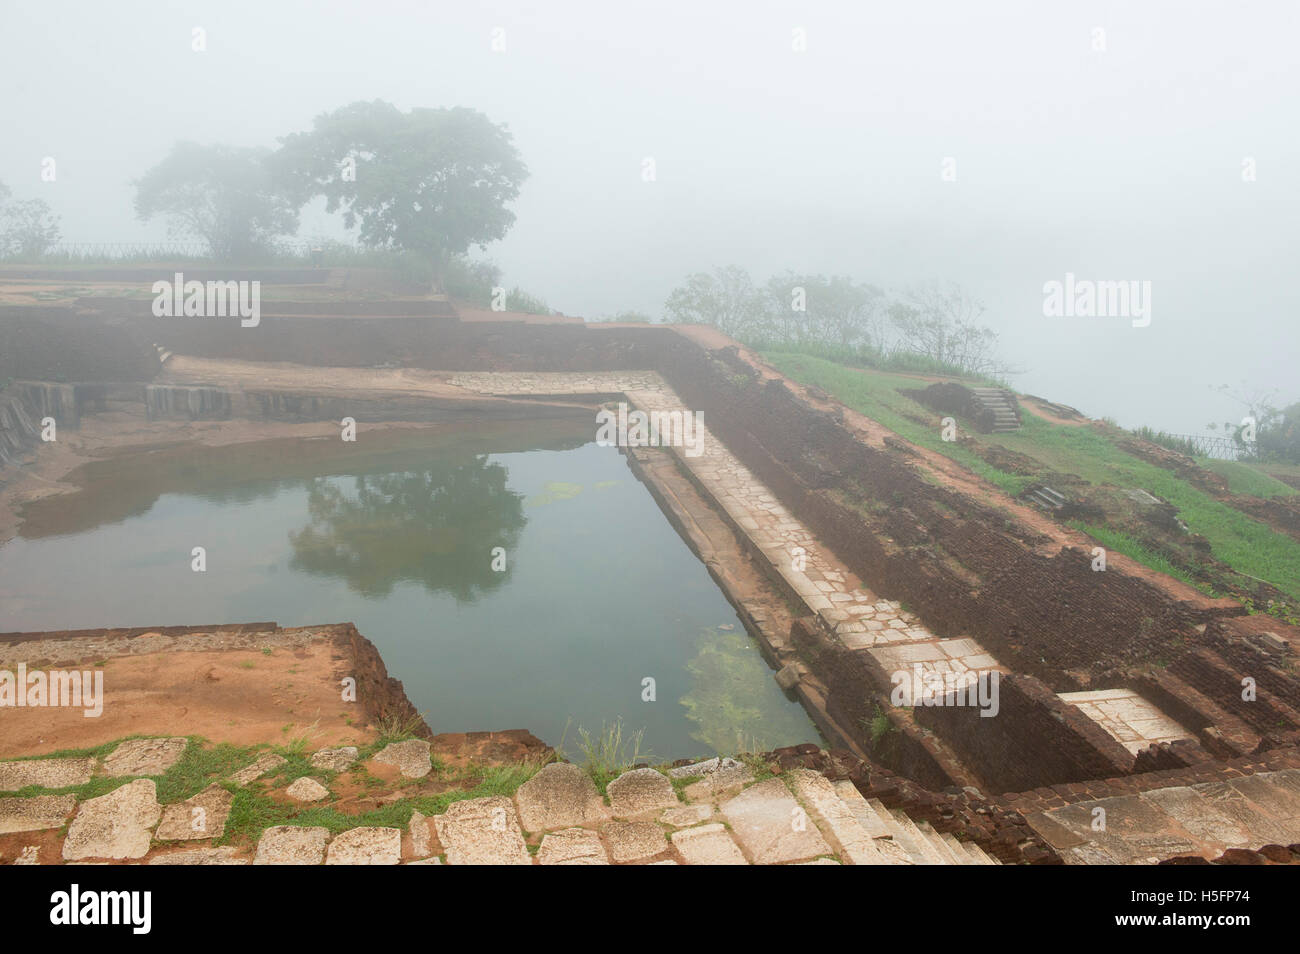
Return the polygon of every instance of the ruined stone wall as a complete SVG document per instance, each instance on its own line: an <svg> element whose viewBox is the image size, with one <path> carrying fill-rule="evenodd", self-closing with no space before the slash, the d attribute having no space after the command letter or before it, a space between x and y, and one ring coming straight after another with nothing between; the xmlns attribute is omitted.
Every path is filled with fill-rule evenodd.
<svg viewBox="0 0 1300 954"><path fill-rule="evenodd" d="M1120 743L1075 707L1062 701L1034 677L1010 674L999 680L999 710L995 716L983 717L979 708L970 706L919 706L912 710L918 722L931 727L968 762L994 792L1021 790L1044 785L1129 774L1135 759Z"/></svg>
<svg viewBox="0 0 1300 954"><path fill-rule="evenodd" d="M1004 727L979 743L968 727L939 717L928 724L983 772L997 767L999 745L1017 738L1040 754L1042 771L1069 777L1125 771L1083 723L1058 732L1052 723L1059 714L1044 698L1055 691L1119 685L1139 673L1161 668L1192 690L1185 708L1202 743L1220 754L1240 751L1265 735L1300 729L1300 682L1279 668L1265 672L1254 662L1224 649L1245 632L1240 607L1178 597L1176 591L1116 569L1092 573L1088 553L1059 547L991 506L925 480L901 445L878 447L865 445L832 413L807 403L779 379L765 379L733 350L709 351L672 328L455 322L415 318L267 317L257 329L241 329L237 320L175 320L140 316L94 334L121 339L76 377L108 381L131 364L113 353L153 339L177 352L196 356L337 366L401 365L439 370L597 371L657 368L707 427L871 588L906 603L936 633L973 636L1011 669L1046 683L1016 682L1023 690L998 720ZM851 653L825 653L819 673L831 689L828 707L850 724L871 720L878 690ZM920 735L904 733L899 760L928 781L945 774ZM1262 705L1240 701L1242 675L1260 678ZM1273 629L1300 646L1300 630L1278 623ZM1222 636L1211 645L1205 627ZM1178 687L1167 682L1166 699Z"/></svg>
<svg viewBox="0 0 1300 954"><path fill-rule="evenodd" d="M150 316L130 319L130 325L176 353L206 358L289 362L327 367L367 367L389 365L438 370L483 371L506 370L530 371L625 370L647 369L651 343L667 333L659 329L621 329L616 333L594 330L583 325L512 322L462 323L439 318L413 317L301 317L264 315L257 328L241 328L238 319L161 319Z"/></svg>
<svg viewBox="0 0 1300 954"><path fill-rule="evenodd" d="M1037 676L1057 692L1093 685L1115 685L1132 666L1167 666L1224 709L1261 728L1270 719L1275 728L1296 729L1300 720L1286 711L1300 686L1282 671L1269 672L1273 706L1239 712L1241 670L1227 663L1208 669L1184 661L1193 648L1208 645L1203 629L1208 623L1232 637L1246 622L1222 615L1243 609L1181 599L1152 583L1115 569L1093 573L1088 553L1052 546L993 508L926 481L899 451L862 444L834 416L798 399L781 380L757 381L752 369L737 356L705 352L684 339L664 354L663 373L691 407L703 411L708 427L871 587L905 603L935 632L973 636L1013 670ZM1272 628L1296 642L1300 631L1279 622Z"/></svg>
<svg viewBox="0 0 1300 954"><path fill-rule="evenodd" d="M82 315L69 308L41 306L2 306L0 310L0 383L7 379L59 382L104 381L149 381L159 373L158 356L144 330L110 325L92 316Z"/></svg>

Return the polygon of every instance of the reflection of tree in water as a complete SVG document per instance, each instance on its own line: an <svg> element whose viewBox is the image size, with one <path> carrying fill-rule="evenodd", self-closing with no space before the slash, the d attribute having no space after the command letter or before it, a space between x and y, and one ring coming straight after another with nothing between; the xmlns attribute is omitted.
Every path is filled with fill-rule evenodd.
<svg viewBox="0 0 1300 954"><path fill-rule="evenodd" d="M508 574L491 569L491 549L500 546L511 552L525 523L521 496L506 488L507 468L489 463L486 454L435 465L421 472L357 476L351 496L336 483L320 477L308 482L310 524L289 537L294 550L293 567L309 573L343 578L353 590L367 597L386 597L398 582L417 581L432 592L449 592L459 601L469 601L501 584Z"/></svg>

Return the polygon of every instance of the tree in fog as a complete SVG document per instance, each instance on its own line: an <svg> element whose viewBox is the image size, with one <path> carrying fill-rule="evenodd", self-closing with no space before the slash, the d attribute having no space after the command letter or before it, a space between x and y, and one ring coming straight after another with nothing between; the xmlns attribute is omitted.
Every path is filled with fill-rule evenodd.
<svg viewBox="0 0 1300 954"><path fill-rule="evenodd" d="M997 334L987 327L977 324L985 309L983 304L952 283L929 282L909 287L890 308L890 317L905 346L922 355L972 374L995 374L1005 371L996 355Z"/></svg>
<svg viewBox="0 0 1300 954"><path fill-rule="evenodd" d="M265 252L279 236L295 233L298 227L298 209L283 192L275 187L267 161L270 150L179 142L169 155L136 182L135 210L139 218L146 221L161 215L167 219L170 235L200 237L208 246L213 257L222 261L245 261Z"/></svg>
<svg viewBox="0 0 1300 954"><path fill-rule="evenodd" d="M664 304L669 320L676 323L705 324L716 327L728 335L739 338L754 338L770 330L770 308L764 291L755 286L746 269L734 265L715 269L713 273L695 273L687 277L685 284L673 290Z"/></svg>
<svg viewBox="0 0 1300 954"><path fill-rule="evenodd" d="M513 553L525 523L522 496L509 488L507 469L482 454L441 461L416 472L358 475L350 494L339 481L316 477L308 483L309 524L290 534L294 569L343 580L354 591L368 598L386 597L399 583L418 583L431 593L449 593L459 602L470 602L507 581L510 572L494 572L486 555L490 547L500 546Z"/></svg>
<svg viewBox="0 0 1300 954"><path fill-rule="evenodd" d="M359 228L359 241L367 247L415 252L428 257L439 281L453 257L503 238L516 219L506 206L516 198L527 171L506 128L469 108L417 108L405 113L389 102L356 102L316 118L310 131L285 136L275 162L279 173L300 204L323 195L328 212L342 211L346 228Z"/></svg>
<svg viewBox="0 0 1300 954"><path fill-rule="evenodd" d="M804 275L787 272L769 279L767 287L772 318L770 325L778 330L778 340L828 345L846 349L864 347L880 353L884 348L886 334L884 292L874 286L857 283L844 276Z"/></svg>
<svg viewBox="0 0 1300 954"><path fill-rule="evenodd" d="M787 272L774 276L763 286L756 286L744 268L729 266L692 274L670 294L664 306L670 322L708 324L753 347L798 351L882 367L924 368L939 372L992 376L1010 371L996 355L997 333L978 323L985 307L955 284L928 283L910 287L892 300L880 288L844 277Z"/></svg>
<svg viewBox="0 0 1300 954"><path fill-rule="evenodd" d="M0 182L0 257L13 258L38 258L60 240L59 220L43 199L14 200L10 188Z"/></svg>

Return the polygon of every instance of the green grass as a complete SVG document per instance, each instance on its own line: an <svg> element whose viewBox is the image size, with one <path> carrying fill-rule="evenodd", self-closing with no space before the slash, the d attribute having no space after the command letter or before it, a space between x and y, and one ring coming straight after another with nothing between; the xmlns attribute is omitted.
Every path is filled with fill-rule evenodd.
<svg viewBox="0 0 1300 954"><path fill-rule="evenodd" d="M626 734L620 717L612 724L603 724L598 734L578 726L579 746L585 761L584 766L603 795L610 781L632 768L637 763L650 760L649 752L641 752L644 728Z"/></svg>
<svg viewBox="0 0 1300 954"><path fill-rule="evenodd" d="M1007 385L995 377L965 372L959 367L922 354L900 350L882 352L867 346L856 347L816 342L795 342L748 337L741 340L745 345L759 352L803 355L827 360L843 365L886 372L890 371L916 374L937 375L965 380L967 383L1003 387Z"/></svg>
<svg viewBox="0 0 1300 954"><path fill-rule="evenodd" d="M1230 491L1235 494L1247 494L1262 498L1268 498L1300 494L1300 491L1254 466L1246 463L1211 459L1198 459L1197 464L1227 478Z"/></svg>
<svg viewBox="0 0 1300 954"><path fill-rule="evenodd" d="M1118 552L1150 568L1196 586L1194 579L1185 571L1171 563L1164 555L1145 546L1123 533L1106 527L1088 524L1081 521L1069 521L1070 526L1087 534L1108 550Z"/></svg>
<svg viewBox="0 0 1300 954"><path fill-rule="evenodd" d="M323 827L334 833L361 826L402 827L408 824L412 812L417 809L426 815L440 814L455 801L497 795L510 796L542 767L540 762L515 763L496 766L449 770L435 759L433 777L448 783L448 790L435 794L413 795L361 814L348 814L331 805L301 806L273 800L269 793L306 774L328 784L337 774L311 765L308 741L300 737L280 746L240 746L227 743L208 745L202 737L192 736L183 756L161 776L155 777L158 801L164 806L188 799L216 782L232 794L232 808L223 834L212 843L221 845L244 841L254 843L265 828L280 825ZM130 777L99 776L82 785L52 790L30 785L16 793L20 798L46 794L74 794L80 801L105 795L134 780ZM287 760L260 779L242 788L226 779L270 750ZM92 748L64 750L35 758L93 757L102 759L128 738L143 738L137 734ZM381 748L382 740L360 748L358 761L352 770L365 785L367 774L360 762Z"/></svg>
<svg viewBox="0 0 1300 954"><path fill-rule="evenodd" d="M977 455L956 443L943 441L940 432L942 415L898 393L898 388L917 389L926 387L926 382L916 378L880 372L866 372L845 367L830 361L804 354L765 352L763 358L789 377L801 383L818 387L833 395L846 405L877 421L911 442L943 454L1013 496L1020 494L1032 483L1032 479L995 468ZM933 426L927 426L915 421L909 414L933 418Z"/></svg>
<svg viewBox="0 0 1300 954"><path fill-rule="evenodd" d="M1249 579L1268 582L1292 598L1300 599L1300 542L1221 502L1167 470L1128 454L1115 443L1127 433L1113 428L1114 435L1093 427L1057 425L1025 412L1020 431L995 435L970 435L978 442L1005 448L1035 459L1047 471L1075 474L1092 484L1126 489L1141 488L1172 503L1191 532L1206 537L1215 558ZM860 371L807 355L767 353L764 359L794 380L822 388L848 406L880 422L908 440L946 456L1014 496L1034 479L1005 473L993 467L966 448L940 440L938 415L897 393L897 389L923 386L916 379L881 373ZM1170 562L1128 541L1130 553L1121 545L1114 548L1163 573ZM909 413L934 416L934 427L926 427L905 416ZM1239 480L1254 479L1234 470ZM1143 552L1157 564L1147 563Z"/></svg>
<svg viewBox="0 0 1300 954"><path fill-rule="evenodd" d="M297 806L275 801L263 793L261 786L256 783L245 788L232 788L234 800L225 831L215 844L226 844L238 840L254 842L265 828L283 825L326 828L333 834L357 827L406 827L415 809L427 816L440 814L457 801L498 795L511 796L542 767L540 762L528 762L464 770L451 774L447 781L466 783L465 787L453 787L443 792L403 798L362 814L348 814L332 806Z"/></svg>

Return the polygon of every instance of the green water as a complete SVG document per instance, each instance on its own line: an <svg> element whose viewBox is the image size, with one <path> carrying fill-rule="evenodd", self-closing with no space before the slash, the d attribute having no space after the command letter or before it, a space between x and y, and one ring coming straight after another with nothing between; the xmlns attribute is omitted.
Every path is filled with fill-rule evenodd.
<svg viewBox="0 0 1300 954"><path fill-rule="evenodd" d="M289 441L147 454L92 465L84 492L31 509L22 536L0 547L0 631L275 621L286 627L351 620L376 646L434 732L526 728L577 757L578 726L594 731L621 718L626 729L644 729L643 751L663 760L818 740L817 732L800 706L782 693L734 611L617 452L570 436L531 440L520 435L418 437L409 433L342 449L338 441ZM191 549L206 548L207 572L191 570ZM505 571L493 569L493 549L505 550ZM654 679L654 700L646 701L646 679Z"/></svg>

